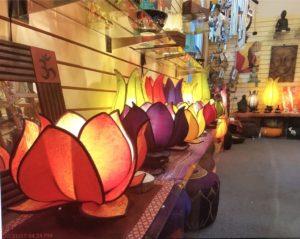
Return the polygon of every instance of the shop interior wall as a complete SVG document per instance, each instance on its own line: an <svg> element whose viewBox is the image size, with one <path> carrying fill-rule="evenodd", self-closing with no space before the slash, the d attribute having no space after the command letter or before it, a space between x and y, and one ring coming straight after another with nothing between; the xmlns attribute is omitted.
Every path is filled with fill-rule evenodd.
<svg viewBox="0 0 300 239"><path fill-rule="evenodd" d="M7 1L1 1L0 14L0 39L9 40L11 30L12 40L15 42L55 51L58 64L61 82L65 101L67 109L75 111L88 118L97 113L105 111L109 112L113 103L117 89L114 69L118 69L127 79L132 70L136 68L140 68L140 53L128 47L120 48L115 50L110 54L105 51L105 35L90 29L67 17L53 10L46 10L30 14L30 18L29 24L22 23L14 20L10 30L7 9ZM174 64L170 64L162 62L157 62L151 58L147 58L145 68L149 75L155 78L160 72L176 81ZM80 13L76 4L70 4L65 6L60 7L60 12L66 12L74 14L75 17L79 17ZM120 35L122 35L122 28L120 28Z"/></svg>
<svg viewBox="0 0 300 239"><path fill-rule="evenodd" d="M238 80L237 89L236 93L231 93L230 98L230 112L234 112L237 111L237 102L242 99L242 95L249 96L249 90L253 91L254 90L258 91L259 99L259 110L262 112L265 106L262 102L262 94L268 78L270 65L271 51L271 46L294 45L298 45L298 49L295 73L294 82L285 82L279 83L280 91L286 86L300 86L300 51L299 47L300 39L300 19L298 6L299 0L276 1L264 0L258 5L252 5L253 8L257 13L249 30L249 35L248 44L257 41L261 43L261 50L258 54L259 58L259 65L258 78L260 82L256 88L255 83L247 83L247 80L243 79L241 75ZM228 82L231 70L235 63L236 45L236 41L234 38L228 41L226 54L228 59L228 67L225 73L225 82ZM288 11L287 17L291 31L281 35L274 39L275 26L277 21L280 17L281 12L285 9ZM211 43L209 51L211 52L215 49L215 45ZM259 32L256 36L251 33L255 31Z"/></svg>

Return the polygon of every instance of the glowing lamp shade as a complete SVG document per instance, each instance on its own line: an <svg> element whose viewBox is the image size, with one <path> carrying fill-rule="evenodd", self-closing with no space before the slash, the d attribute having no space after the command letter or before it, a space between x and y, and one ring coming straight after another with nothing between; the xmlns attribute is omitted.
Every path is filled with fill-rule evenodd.
<svg viewBox="0 0 300 239"><path fill-rule="evenodd" d="M161 73L154 82L151 76L149 77L145 77L144 80L144 84L145 90L148 100L150 103L154 103L159 102L166 103L166 99L164 93L164 85L163 83L164 77Z"/></svg>
<svg viewBox="0 0 300 239"><path fill-rule="evenodd" d="M74 125L73 118L77 123L79 115L72 113L66 113L58 122L59 127L52 124L48 121L43 119L41 130L35 131L40 128L32 122L25 120L25 126L19 143L12 158L11 172L16 182L29 199L19 205L10 208L11 210L28 212L40 210L74 201L82 202L81 211L91 216L98 217L111 217L124 215L128 204L128 200L124 193L131 181L135 172L136 160L134 147L123 127L118 113L114 111L111 115L103 113L94 116L82 125L77 136L67 130L70 125ZM32 134L35 138L25 153L24 143L28 138L33 139Z"/></svg>
<svg viewBox="0 0 300 239"><path fill-rule="evenodd" d="M9 167L9 162L10 156L6 149L0 146L0 171L7 170Z"/></svg>
<svg viewBox="0 0 300 239"><path fill-rule="evenodd" d="M183 101L182 96L181 89L182 91L182 84L183 80L180 80L175 87L174 82L170 79L168 79L164 87L164 92L166 100L168 103L172 103L176 105L181 102Z"/></svg>
<svg viewBox="0 0 300 239"><path fill-rule="evenodd" d="M208 72L205 70L204 70L200 73L195 74L191 77L193 77L192 83L194 84L192 95L193 93L193 100L196 101L205 101L210 99L210 93L208 81Z"/></svg>
<svg viewBox="0 0 300 239"><path fill-rule="evenodd" d="M128 112L122 121L122 123L132 142L135 143L135 148L136 152L137 160L136 170L139 170L143 164L146 157L147 152L148 148L146 139L145 135L146 129L150 128L149 127L148 123L149 119L145 111L135 105L133 105L133 107L128 109L130 110Z"/></svg>
<svg viewBox="0 0 300 239"><path fill-rule="evenodd" d="M192 105L187 109L185 109L185 116L187 120L189 127L188 133L185 139L186 142L193 143L199 143L200 141L198 137L202 134L205 128L205 122L203 114L203 110L201 108L197 113L195 110L194 106Z"/></svg>
<svg viewBox="0 0 300 239"><path fill-rule="evenodd" d="M219 118L217 123L216 134L216 138L220 138L224 137L227 132L227 120L225 116L223 116Z"/></svg>
<svg viewBox="0 0 300 239"><path fill-rule="evenodd" d="M267 83L263 93L263 103L267 106L275 106L277 105L279 101L280 93L278 83L278 79L272 80L274 79L270 78Z"/></svg>
<svg viewBox="0 0 300 239"><path fill-rule="evenodd" d="M171 107L168 108L171 113L171 115L174 115L174 124L173 133L169 142L169 147L176 146L180 146L185 145L185 142L184 142L186 135L187 137L189 126L187 120L185 116L184 108L181 108L174 112L174 107L172 104Z"/></svg>
<svg viewBox="0 0 300 239"><path fill-rule="evenodd" d="M194 85L192 83L184 82L183 81L182 88L182 93L183 101L189 104L193 103L194 102L193 95L193 91Z"/></svg>
<svg viewBox="0 0 300 239"><path fill-rule="evenodd" d="M132 107L133 103L138 105L138 106L142 105L145 101L144 95L143 93L141 77L139 72L138 69L134 69L136 70L133 70L129 78L127 83L122 75L119 71L115 70L115 73L117 81L117 91L114 104L113 105L112 109L115 110L119 110L119 112L123 112L125 104L126 104Z"/></svg>
<svg viewBox="0 0 300 239"><path fill-rule="evenodd" d="M212 122L216 120L217 114L216 107L215 109L214 103L213 103L210 102L205 105L204 104L203 111L204 116L206 124L206 125L210 125Z"/></svg>
<svg viewBox="0 0 300 239"><path fill-rule="evenodd" d="M146 112L150 121L151 127L151 131L150 136L148 133L147 136L147 140L150 151L159 151L164 149L168 146L171 139L173 133L174 123L172 116L166 105L160 102L158 102L153 104L148 108Z"/></svg>

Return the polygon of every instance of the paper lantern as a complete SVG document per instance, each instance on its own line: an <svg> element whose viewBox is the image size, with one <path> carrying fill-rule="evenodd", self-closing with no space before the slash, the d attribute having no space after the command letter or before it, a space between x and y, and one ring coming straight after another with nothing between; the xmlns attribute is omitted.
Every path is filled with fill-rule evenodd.
<svg viewBox="0 0 300 239"><path fill-rule="evenodd" d="M210 102L206 104L205 104L203 108L203 112L205 120L206 125L210 125L212 122L216 120L217 114L216 109L214 105L214 103Z"/></svg>
<svg viewBox="0 0 300 239"><path fill-rule="evenodd" d="M136 70L133 70L129 78L127 84L121 73L117 70L115 70L115 73L117 81L117 91L114 104L113 103L112 109L115 110L119 110L119 112L123 112L125 104L126 104L132 107L133 103L138 105L138 106L142 105L145 101L144 95L143 93L141 77L139 72L138 69L134 69Z"/></svg>
<svg viewBox="0 0 300 239"><path fill-rule="evenodd" d="M164 93L164 87L163 83L164 77L161 73L154 82L151 76L149 77L145 77L144 80L145 81L144 84L146 95L147 93L148 100L150 103L154 103L159 102L166 103L166 99Z"/></svg>
<svg viewBox="0 0 300 239"><path fill-rule="evenodd" d="M100 217L111 217L125 215L129 199L123 194L133 178L137 160L134 147L121 122L117 111L109 115L105 113L97 114L82 125L73 124L73 118L77 122L81 117L73 113L67 113L58 121L59 127L52 124L48 120L42 119L42 131L38 131L39 127L35 123L25 120L25 126L19 143L12 158L11 172L15 181L21 189L30 199L10 209L17 211L36 211L75 201L82 202L81 211L91 216ZM72 134L67 130L71 126L81 127L78 135L73 133L78 131L77 127Z"/></svg>
<svg viewBox="0 0 300 239"><path fill-rule="evenodd" d="M177 83L176 88L172 80L168 78L168 79L164 87L164 92L166 100L168 103L172 103L176 105L181 102L183 101L181 90L182 90L182 84L183 80L181 80Z"/></svg>
<svg viewBox="0 0 300 239"><path fill-rule="evenodd" d="M0 146L0 171L7 170L9 167L9 162L10 156L6 149Z"/></svg>
<svg viewBox="0 0 300 239"><path fill-rule="evenodd" d="M227 127L228 129L227 122L227 118L224 116L223 116L219 118L217 123L216 134L216 138L223 138L227 132Z"/></svg>
<svg viewBox="0 0 300 239"><path fill-rule="evenodd" d="M274 106L276 106L279 102L279 96L280 94L278 84L278 78L274 80L271 77L268 81L263 93L263 102L266 106L265 112L271 112Z"/></svg>

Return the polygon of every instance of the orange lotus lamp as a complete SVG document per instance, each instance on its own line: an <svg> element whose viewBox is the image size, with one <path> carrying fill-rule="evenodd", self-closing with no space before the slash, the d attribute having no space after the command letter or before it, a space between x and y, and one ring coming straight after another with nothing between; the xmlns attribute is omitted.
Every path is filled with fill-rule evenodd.
<svg viewBox="0 0 300 239"><path fill-rule="evenodd" d="M14 180L29 199L19 205L10 208L11 210L27 212L37 211L51 207L77 201L81 203L81 211L88 215L96 217L112 217L124 215L128 204L128 200L124 193L133 178L137 160L133 144L122 126L118 113L114 112L111 114L101 113L86 121L80 116L74 113L66 113L54 126L47 118L41 117L41 127L31 121L25 120L22 135L11 160L11 173Z"/></svg>
<svg viewBox="0 0 300 239"><path fill-rule="evenodd" d="M273 109L273 107L277 105L279 101L279 97L280 93L278 83L278 79L273 80L271 77L268 81L263 93L263 102L266 106L265 111L265 113L270 113Z"/></svg>
<svg viewBox="0 0 300 239"><path fill-rule="evenodd" d="M117 70L115 70L115 74L117 79L117 93L115 99L115 101L112 108L114 110L119 110L119 112L123 112L125 104L131 106L134 104L141 106L145 101L144 95L143 93L141 77L139 72L138 69L134 69L136 70L133 70L129 78L127 84L121 73Z"/></svg>

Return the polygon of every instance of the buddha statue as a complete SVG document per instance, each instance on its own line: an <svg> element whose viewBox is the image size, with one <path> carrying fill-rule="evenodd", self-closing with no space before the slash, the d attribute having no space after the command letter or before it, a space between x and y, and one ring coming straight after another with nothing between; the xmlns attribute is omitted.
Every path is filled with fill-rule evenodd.
<svg viewBox="0 0 300 239"><path fill-rule="evenodd" d="M281 14L281 18L277 21L276 28L276 32L290 31L290 28L288 26L288 19L286 19L287 11L285 10L283 10Z"/></svg>

